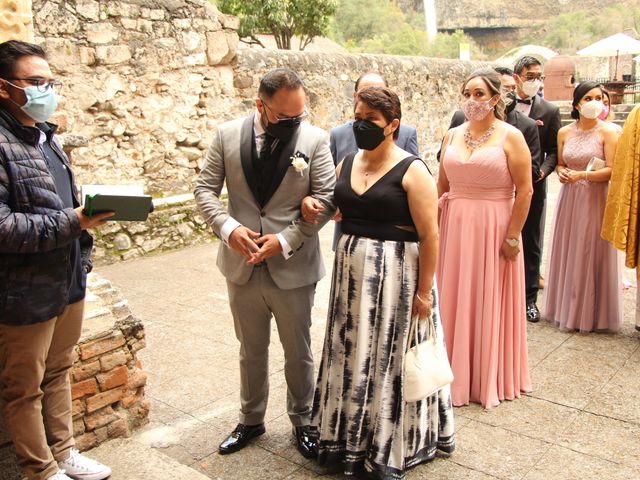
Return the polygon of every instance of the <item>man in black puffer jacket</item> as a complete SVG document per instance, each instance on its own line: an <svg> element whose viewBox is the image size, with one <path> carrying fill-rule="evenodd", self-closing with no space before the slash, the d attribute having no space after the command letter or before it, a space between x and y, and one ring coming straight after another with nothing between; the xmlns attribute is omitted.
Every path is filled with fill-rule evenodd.
<svg viewBox="0 0 640 480"><path fill-rule="evenodd" d="M53 79L44 52L39 46L19 41L0 42L0 394L5 403L4 412L7 427L15 446L19 465L28 480L105 479L111 473L109 468L85 457L74 450L69 371L73 361L73 349L80 336L83 315L86 277L91 268L92 239L86 230L100 225L110 213L88 217L82 213L69 161L55 137L55 125L46 122L57 106L56 88L60 84Z"/></svg>

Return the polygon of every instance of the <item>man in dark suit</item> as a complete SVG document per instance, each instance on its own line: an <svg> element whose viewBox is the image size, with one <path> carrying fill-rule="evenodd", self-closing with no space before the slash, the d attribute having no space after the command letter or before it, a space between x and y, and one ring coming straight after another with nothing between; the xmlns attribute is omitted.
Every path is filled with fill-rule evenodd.
<svg viewBox="0 0 640 480"><path fill-rule="evenodd" d="M538 179L534 181L534 190L529 213L522 232L525 267L526 296L527 306L527 319L532 322L539 322L540 316L536 303L540 277L540 267L544 234L544 214L547 188L546 183L546 178L555 168L557 164L557 137L561 124L559 108L537 95L542 85L543 76L541 63L533 57L526 56L518 60L514 68L514 79L516 83L518 97L516 110L526 115L537 123L541 153Z"/></svg>
<svg viewBox="0 0 640 480"><path fill-rule="evenodd" d="M525 115L515 110L516 104L515 92L516 86L513 76L513 72L509 68L497 67L495 69L500 75L503 93L507 99L506 101L507 105L506 110L507 115L505 121L518 129L522 132L531 153L532 169L532 177L535 181L539 177L540 163L540 143L536 123ZM450 124L449 129L456 127L464 123L466 119L462 110L459 110L454 113ZM440 158L440 152L438 152L438 161Z"/></svg>
<svg viewBox="0 0 640 480"><path fill-rule="evenodd" d="M330 148L333 159L336 165L346 156L351 153L357 152L357 148L352 126L353 120L352 120L332 129L330 135ZM395 142L399 147L412 154L419 156L416 128L405 124L401 124L399 135ZM360 76L356 82L353 94L354 101L359 90L370 87L388 87L386 80L379 74L373 72L369 72Z"/></svg>

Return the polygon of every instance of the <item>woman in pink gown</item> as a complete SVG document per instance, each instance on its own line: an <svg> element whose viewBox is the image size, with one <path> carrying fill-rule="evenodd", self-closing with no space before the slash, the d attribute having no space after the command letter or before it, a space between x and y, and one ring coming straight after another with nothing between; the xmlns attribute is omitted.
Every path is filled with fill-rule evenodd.
<svg viewBox="0 0 640 480"><path fill-rule="evenodd" d="M543 314L563 330L598 331L618 331L622 318L621 295L621 279L616 250L600 236L610 176L618 140L618 133L611 125L598 119L603 107L603 89L598 83L588 81L582 83L575 89L572 116L576 121L562 128L558 134L558 164L556 168L562 187L557 201L548 268ZM604 165L588 168L589 161L596 156Z"/></svg>
<svg viewBox="0 0 640 480"><path fill-rule="evenodd" d="M504 110L498 75L492 70L482 70L473 73L464 84L463 91L466 123L449 131L445 137L438 181L441 209L440 227L441 247L437 271L440 305L447 349L454 375L451 391L453 404L458 406L476 402L487 408L495 407L504 399L513 399L531 390L527 355L524 268L520 236L528 211L532 193L531 160L526 142L518 130L502 121Z"/></svg>

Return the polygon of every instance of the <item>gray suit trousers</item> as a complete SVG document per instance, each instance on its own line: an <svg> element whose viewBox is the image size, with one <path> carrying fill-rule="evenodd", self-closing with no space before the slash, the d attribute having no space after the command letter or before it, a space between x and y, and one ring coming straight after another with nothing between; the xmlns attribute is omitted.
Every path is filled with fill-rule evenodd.
<svg viewBox="0 0 640 480"><path fill-rule="evenodd" d="M255 425L264 422L269 390L268 351L270 341L271 317L275 317L277 327L285 358L285 376L287 384L287 411L293 426L309 425L310 421L312 402L314 391L314 369L310 337L311 315L315 291L315 284L287 290L277 287L270 275L266 265L261 265L254 268L249 280L244 286L227 281L231 310L234 320L235 331L240 344L241 405L239 422L248 425Z"/></svg>

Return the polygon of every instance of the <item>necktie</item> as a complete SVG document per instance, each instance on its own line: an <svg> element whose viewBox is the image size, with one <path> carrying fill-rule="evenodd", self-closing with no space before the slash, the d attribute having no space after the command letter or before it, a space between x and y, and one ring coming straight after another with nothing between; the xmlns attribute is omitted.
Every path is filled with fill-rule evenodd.
<svg viewBox="0 0 640 480"><path fill-rule="evenodd" d="M263 144L260 151L259 155L259 159L263 161L267 160L272 152L274 143L276 137L272 136L265 132Z"/></svg>
<svg viewBox="0 0 640 480"><path fill-rule="evenodd" d="M532 104L530 97L529 99L525 99L517 98L517 103L528 104L526 105L531 105L531 102Z"/></svg>

